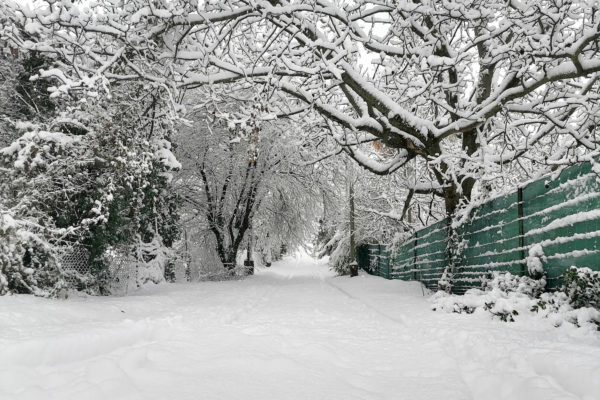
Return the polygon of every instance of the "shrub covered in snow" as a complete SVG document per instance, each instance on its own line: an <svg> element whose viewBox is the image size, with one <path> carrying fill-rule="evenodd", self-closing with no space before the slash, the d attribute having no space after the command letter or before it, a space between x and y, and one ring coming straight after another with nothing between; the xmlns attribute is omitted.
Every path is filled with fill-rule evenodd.
<svg viewBox="0 0 600 400"><path fill-rule="evenodd" d="M527 261L528 272L530 276L536 279L540 279L544 274L544 270L543 263L546 259L542 246L539 244L534 244L529 250L529 254L526 261Z"/></svg>
<svg viewBox="0 0 600 400"><path fill-rule="evenodd" d="M174 258L172 250L164 245L161 238L157 234L150 243L140 243L137 247L142 254L138 257L142 262L139 263L137 279L137 285L142 286L148 283L153 283L157 284L165 281L167 271L170 260Z"/></svg>
<svg viewBox="0 0 600 400"><path fill-rule="evenodd" d="M600 272L585 268L570 267L563 276L564 283L559 291L552 293L543 293L537 303L533 305L532 310L550 319L555 326L559 326L566 322L579 326L594 326L600 331Z"/></svg>
<svg viewBox="0 0 600 400"><path fill-rule="evenodd" d="M483 289L471 289L461 296L449 294L443 291L438 291L433 297L433 310L442 310L448 312L472 314L478 310L486 311L503 321L514 322L514 316L531 308L532 302L532 297L540 294L547 283L544 279L536 280L526 276L518 276L507 273L494 272L492 280L486 283Z"/></svg>
<svg viewBox="0 0 600 400"><path fill-rule="evenodd" d="M504 273L494 272L492 275L492 280L484 283L483 287L491 291L498 290L503 293L514 293L528 295L526 296L537 298L545 291L547 281L543 275L540 279L534 279L528 276L524 276L514 275L510 273Z"/></svg>
<svg viewBox="0 0 600 400"><path fill-rule="evenodd" d="M515 316L532 311L548 319L557 327L566 322L579 327L589 327L600 330L600 272L584 268L571 267L563 277L564 283L560 290L553 292L544 292L546 284L545 278L536 279L526 276L518 276L507 273L494 273L492 280L486 283L482 289L471 289L461 296L439 291L432 297L432 309L445 311L451 313L464 313L489 312L495 318L508 322L514 322Z"/></svg>
<svg viewBox="0 0 600 400"><path fill-rule="evenodd" d="M593 307L600 310L600 271L593 271L589 268L580 268L572 267L564 274L564 285L562 290L566 293L569 299L569 303L575 308L586 307Z"/></svg>
<svg viewBox="0 0 600 400"><path fill-rule="evenodd" d="M600 310L590 307L584 307L576 308L572 306L571 301L568 294L562 291L558 291L551 293L544 293L536 303L532 306L531 311L536 312L543 317L547 318L557 327L562 325L566 322L579 327L590 327L594 329L600 330Z"/></svg>
<svg viewBox="0 0 600 400"><path fill-rule="evenodd" d="M0 212L19 224L2 228L2 246L7 246L2 252L8 255L2 259L3 288L0 292L31 293L44 296L56 293L65 275L60 264L60 253L66 247L82 246L90 252L90 275L71 277L73 281L86 283L78 286L92 293L107 293L105 285L108 266L104 262L103 253L111 246L129 246L134 254L137 243L152 243L157 236L165 246L170 247L178 234L177 216L178 196L169 190L171 169L178 166L169 155L167 126L159 132L150 133L137 116L131 116L118 110L119 101L91 101L71 106L65 111L39 124L17 123L22 135L0 150ZM135 104L131 108L136 111L143 106Z"/></svg>
<svg viewBox="0 0 600 400"><path fill-rule="evenodd" d="M51 252L48 245L37 235L22 228L23 221L17 221L7 214L0 214L0 295L19 293L31 293L41 296L48 296L57 294L65 287L65 283L56 261Z"/></svg>
<svg viewBox="0 0 600 400"><path fill-rule="evenodd" d="M435 295L433 309L440 309L448 312L463 313L473 313L479 309L488 312L503 321L512 322L515 316L530 309L534 303L544 292L547 283L542 262L545 258L542 246L536 245L530 249L527 261L529 276L521 276L508 273L492 272L491 280L484 282L482 289L470 289L462 296L449 295L443 288Z"/></svg>
<svg viewBox="0 0 600 400"><path fill-rule="evenodd" d="M341 275L346 275L350 273L350 265L351 261L349 256L350 252L350 239L345 230L336 230L328 242L320 246L318 253L319 258L330 255L329 264L332 270Z"/></svg>

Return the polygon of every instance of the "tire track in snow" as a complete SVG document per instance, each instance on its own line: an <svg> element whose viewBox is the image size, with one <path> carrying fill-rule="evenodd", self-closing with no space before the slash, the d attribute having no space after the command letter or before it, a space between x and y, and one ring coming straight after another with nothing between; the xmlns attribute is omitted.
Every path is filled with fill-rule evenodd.
<svg viewBox="0 0 600 400"><path fill-rule="evenodd" d="M411 325L406 318L396 318L389 315L381 311L375 307L366 302L359 298L351 294L347 291L334 284L329 280L323 280L327 285L338 291L344 295L348 298L357 302L369 309L375 313L391 321L404 327L407 327Z"/></svg>

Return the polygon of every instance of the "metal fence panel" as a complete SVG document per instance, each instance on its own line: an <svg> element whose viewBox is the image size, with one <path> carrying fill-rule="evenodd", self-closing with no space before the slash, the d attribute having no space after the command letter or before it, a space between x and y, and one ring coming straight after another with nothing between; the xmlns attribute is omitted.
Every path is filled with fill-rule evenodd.
<svg viewBox="0 0 600 400"><path fill-rule="evenodd" d="M600 177L594 172L590 163L583 163L566 169L552 179L546 178L530 183L516 193L496 198L482 205L473 211L469 222L456 230L458 242L462 249L455 272L453 291L460 293L472 287L479 287L493 271L510 272L514 274L526 274L527 253L531 247L538 244L543 248L545 256L543 262L547 275L549 289L556 289L560 284L560 277L569 266L588 267L594 270L600 270ZM370 269L373 274L392 279L419 280L429 288L434 289L449 261L447 250L447 221L443 220L420 230L398 248L392 256L390 250L381 245L368 245L368 268L366 256L359 260L359 266Z"/></svg>

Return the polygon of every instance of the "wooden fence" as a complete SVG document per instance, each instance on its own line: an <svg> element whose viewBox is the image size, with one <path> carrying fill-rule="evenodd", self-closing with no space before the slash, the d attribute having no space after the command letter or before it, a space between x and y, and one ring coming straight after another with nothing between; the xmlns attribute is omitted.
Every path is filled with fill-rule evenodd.
<svg viewBox="0 0 600 400"><path fill-rule="evenodd" d="M586 267L600 271L600 165L587 162L563 170L559 176L535 181L521 188L517 192L491 200L472 211L468 222L455 230L456 236L452 246L462 249L452 258L448 249L448 220L443 220L418 231L408 240L395 250L376 244L361 245L358 250L358 264L368 272L390 279L417 280L429 288L435 290L445 268L454 259L452 292L461 293L470 288L477 287L495 271L509 272L520 275L527 274L527 258L533 245L541 245L545 256L542 260L547 276L549 289L554 289L560 285L560 277L569 266Z"/></svg>

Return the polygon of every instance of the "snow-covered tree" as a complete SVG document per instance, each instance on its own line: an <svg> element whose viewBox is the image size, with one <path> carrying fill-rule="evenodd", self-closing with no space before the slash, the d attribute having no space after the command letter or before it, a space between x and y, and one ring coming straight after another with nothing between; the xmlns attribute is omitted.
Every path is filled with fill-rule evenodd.
<svg viewBox="0 0 600 400"><path fill-rule="evenodd" d="M407 186L411 181L399 174L379 176L359 168L346 157L339 157L320 162L320 170L331 182L329 190L324 190L323 210L317 242L317 254L322 257L329 254L331 267L340 274L351 274L350 266L355 258L351 249L363 243L398 244L420 227L444 217L445 213L430 206L431 196L426 196L422 199L412 196ZM432 210L432 216L428 210Z"/></svg>
<svg viewBox="0 0 600 400"><path fill-rule="evenodd" d="M296 166L298 140L295 129L279 121L261 121L261 106L259 101L236 112L236 103L225 107L229 112L216 109L208 113L205 107L189 114L190 126L181 129L177 137L178 146L177 155L184 165L179 177L180 193L197 215L193 220L202 226L202 230L213 238L220 261L226 268L233 269L242 245L251 239L253 250L267 262L280 251L282 245L293 248L305 243L314 230L314 213L318 206L318 190L310 176L311 168Z"/></svg>
<svg viewBox="0 0 600 400"><path fill-rule="evenodd" d="M24 52L5 41L0 40L0 146L4 147L17 138L19 133L15 125L18 121L40 122L53 116L57 108L56 99L51 99L47 90L52 85L52 81L48 79L38 79L33 81L29 78L38 73L40 69L49 67L52 61L51 59L38 52Z"/></svg>
<svg viewBox="0 0 600 400"><path fill-rule="evenodd" d="M41 73L61 80L58 91L97 85L105 79L118 80L143 79L168 88L175 93L184 88L247 80L276 89L276 102L287 115L313 109L334 128L328 131L348 154L373 173L386 174L403 168L416 158L432 175L429 185L414 188L429 191L442 199L447 213L453 215L460 203L521 176L580 160L582 156L597 150L599 43L600 12L595 0L561 1L448 0L384 1L356 0L342 3L323 0L303 2L242 0L219 2L133 0L124 3L105 0L92 3L46 2L34 9L26 5L11 5L6 9L30 31L40 35L40 40L21 43L28 48L59 53L62 67ZM380 140L390 151L384 156L374 154L364 143Z"/></svg>
<svg viewBox="0 0 600 400"><path fill-rule="evenodd" d="M452 0L328 1L248 0L220 1L164 0L98 1L91 3L58 2L38 1L37 7L5 1L0 7L12 24L4 27L2 35L21 48L53 55L53 64L37 75L56 82L52 95L58 97L74 92L93 94L106 91L111 85L125 81L146 82L150 90L160 90L173 113L181 110L179 103L186 90L202 88L207 97L199 102L227 99L250 88L263 94L263 100L278 117L307 122L337 146L314 156L313 161L343 152L376 175L393 175L388 182L399 187L378 198L370 185L363 200L356 199L357 187L352 186L357 221L364 215L370 230L376 233L376 219L410 229L410 220L421 222L443 214L454 217L467 203L482 200L493 193L509 190L521 182L598 153L600 12L595 0L559 1ZM302 146L310 141L310 131L300 131ZM219 190L210 198L218 204ZM213 218L218 221L219 205ZM359 227L346 231L358 233Z"/></svg>

